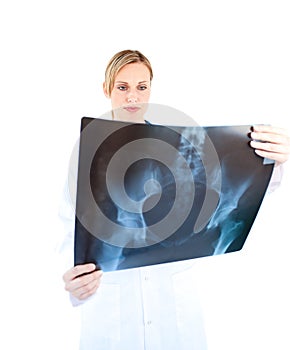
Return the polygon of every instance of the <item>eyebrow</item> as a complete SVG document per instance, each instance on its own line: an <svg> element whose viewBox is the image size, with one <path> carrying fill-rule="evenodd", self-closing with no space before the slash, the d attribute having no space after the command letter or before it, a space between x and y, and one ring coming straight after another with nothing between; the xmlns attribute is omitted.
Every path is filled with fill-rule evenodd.
<svg viewBox="0 0 290 350"><path fill-rule="evenodd" d="M116 81L115 84L121 84L119 83L124 84L128 84L128 82L118 81ZM142 81L138 82L138 84L145 83L149 83L149 81Z"/></svg>

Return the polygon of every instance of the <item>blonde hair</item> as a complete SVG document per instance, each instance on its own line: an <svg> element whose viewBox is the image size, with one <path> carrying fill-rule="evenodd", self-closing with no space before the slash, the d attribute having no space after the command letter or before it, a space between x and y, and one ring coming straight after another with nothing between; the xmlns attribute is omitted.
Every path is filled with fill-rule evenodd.
<svg viewBox="0 0 290 350"><path fill-rule="evenodd" d="M118 73L125 65L133 63L143 63L148 69L150 73L150 83L153 78L153 72L152 67L150 62L140 51L136 50L124 50L117 53L112 57L107 66L105 72L105 88L108 95L110 96L115 82L115 78Z"/></svg>

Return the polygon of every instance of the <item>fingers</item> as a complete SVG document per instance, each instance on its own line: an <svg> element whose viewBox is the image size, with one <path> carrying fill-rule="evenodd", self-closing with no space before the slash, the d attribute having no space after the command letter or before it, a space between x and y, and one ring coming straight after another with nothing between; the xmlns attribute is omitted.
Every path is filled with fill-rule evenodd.
<svg viewBox="0 0 290 350"><path fill-rule="evenodd" d="M259 156L268 158L282 163L288 160L290 155L290 138L286 129L279 128L267 125L259 125L253 127L253 131L251 134L251 138L253 139L250 144L255 150L255 151Z"/></svg>
<svg viewBox="0 0 290 350"><path fill-rule="evenodd" d="M97 290L100 285L101 281L102 272L100 271L96 271L92 273L91 274L80 277L75 278L70 284L69 286L69 290L72 295L80 300L83 300L94 294Z"/></svg>
<svg viewBox="0 0 290 350"><path fill-rule="evenodd" d="M84 265L78 265L74 267L69 270L63 275L63 279L65 283L65 289L72 294L72 295L80 300L83 300L95 293L100 285L101 282L102 272L101 270L95 270L95 264L86 264Z"/></svg>
<svg viewBox="0 0 290 350"><path fill-rule="evenodd" d="M89 284L80 288L72 293L76 298L80 300L84 300L92 295L96 292L100 285L100 283L101 281L97 279L98 280L91 281L93 282Z"/></svg>
<svg viewBox="0 0 290 350"><path fill-rule="evenodd" d="M95 264L91 263L88 264L78 265L77 265L68 270L63 276L64 283L65 282L70 281L78 276L92 272L96 269L96 268Z"/></svg>
<svg viewBox="0 0 290 350"><path fill-rule="evenodd" d="M285 156L290 150L290 148L283 144L275 143L267 141L263 142L255 141L251 141L251 146L256 149L259 150L261 150L270 153L275 153L283 155L285 152Z"/></svg>
<svg viewBox="0 0 290 350"><path fill-rule="evenodd" d="M270 125L255 125L253 126L253 130L254 132L267 133L276 134L280 135L289 136L288 133L288 131L286 129L277 127Z"/></svg>
<svg viewBox="0 0 290 350"><path fill-rule="evenodd" d="M271 151L268 151L259 149L255 149L255 153L261 157L271 159L280 163L283 163L289 159L289 155L282 153L275 153ZM254 143L251 142L251 146L254 148L255 148Z"/></svg>

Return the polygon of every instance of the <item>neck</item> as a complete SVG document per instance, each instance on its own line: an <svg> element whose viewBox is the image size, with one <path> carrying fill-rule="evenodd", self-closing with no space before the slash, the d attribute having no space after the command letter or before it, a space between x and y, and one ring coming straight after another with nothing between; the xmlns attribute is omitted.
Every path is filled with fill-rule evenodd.
<svg viewBox="0 0 290 350"><path fill-rule="evenodd" d="M134 116L130 118L127 116L120 116L119 114L117 115L113 112L115 111L111 111L112 120L125 122L138 123L145 123L144 117L142 116Z"/></svg>

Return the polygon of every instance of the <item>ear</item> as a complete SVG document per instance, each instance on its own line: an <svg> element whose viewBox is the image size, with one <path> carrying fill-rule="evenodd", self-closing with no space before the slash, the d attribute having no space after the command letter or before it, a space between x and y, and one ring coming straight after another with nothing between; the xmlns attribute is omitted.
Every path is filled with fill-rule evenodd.
<svg viewBox="0 0 290 350"><path fill-rule="evenodd" d="M105 82L103 84L103 91L106 97L109 98L110 98L109 94L107 90Z"/></svg>

